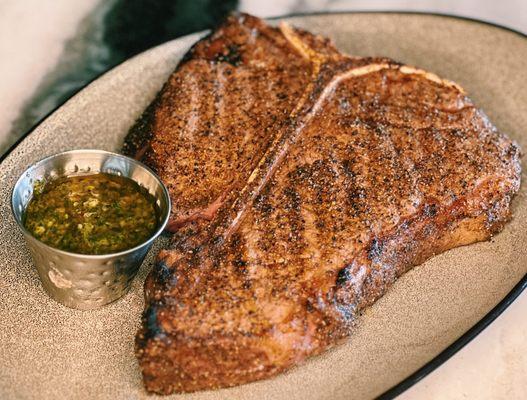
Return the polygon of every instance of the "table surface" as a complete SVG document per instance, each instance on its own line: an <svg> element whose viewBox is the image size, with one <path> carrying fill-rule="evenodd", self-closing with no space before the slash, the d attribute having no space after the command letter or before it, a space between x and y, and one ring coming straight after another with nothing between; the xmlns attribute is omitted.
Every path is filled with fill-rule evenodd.
<svg viewBox="0 0 527 400"><path fill-rule="evenodd" d="M0 153L22 133L20 126L14 123L42 85L68 57L68 52L75 52L75 46L71 46L71 39L80 33L87 19L94 18L94 8L101 7L100 0L46 0L26 0L22 2L15 0L0 0L0 76L4 77L0 90L3 106L0 110ZM524 292L501 316L452 358L399 397L406 400L423 399L527 399L527 302L527 293ZM498 23L527 33L527 2L520 0L485 1L475 0L456 1L412 0L402 1L374 0L273 0L241 0L239 9L264 17L296 12L350 10L401 10L427 11L461 15ZM51 106L42 101L38 107L43 108ZM34 115L45 113L47 109L39 109Z"/></svg>

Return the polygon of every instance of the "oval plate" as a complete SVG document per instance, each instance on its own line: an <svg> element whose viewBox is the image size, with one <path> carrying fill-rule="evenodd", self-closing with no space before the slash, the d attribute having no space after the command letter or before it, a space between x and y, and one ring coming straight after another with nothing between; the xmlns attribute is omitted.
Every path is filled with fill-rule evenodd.
<svg viewBox="0 0 527 400"><path fill-rule="evenodd" d="M142 387L140 373L134 356L133 345L143 306L142 284L157 250L151 252L129 294L120 300L99 310L86 312L71 310L51 300L42 289L28 252L12 218L9 206L10 191L17 177L27 166L49 154L77 148L96 148L114 151L119 149L127 130L152 99L184 53L203 34L194 34L159 46L129 60L97 79L55 111L12 149L0 164L3 185L0 191L0 398L88 398L93 399L150 398ZM350 339L321 356L308 360L305 364L275 378L234 388L168 397L190 399L260 399L264 398L311 399L335 399L392 397L443 362L495 318L524 288L527 269L527 207L525 181L513 204L514 219L491 241L456 249L440 255L404 275L385 296L364 313ZM343 52L358 55L382 55L435 72L462 85L496 125L527 149L527 93L524 80L527 61L527 40L520 34L484 23L445 16L403 13L340 13L289 17L285 19L297 26L331 37Z"/></svg>

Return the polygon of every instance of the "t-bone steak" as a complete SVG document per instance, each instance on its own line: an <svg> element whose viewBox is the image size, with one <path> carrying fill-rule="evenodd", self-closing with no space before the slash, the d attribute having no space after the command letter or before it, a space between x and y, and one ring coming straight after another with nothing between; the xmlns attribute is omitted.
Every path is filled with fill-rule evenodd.
<svg viewBox="0 0 527 400"><path fill-rule="evenodd" d="M165 394L231 386L270 377L335 344L349 334L358 313L381 296L400 275L434 255L462 245L489 239L510 218L510 202L520 185L520 148L495 128L458 85L425 71L384 58L360 58L343 55L326 39L284 24L273 28L257 18L242 14L229 17L216 31L195 44L126 138L125 151L144 161L157 172L170 191L173 207L169 229L175 233L169 248L161 251L145 285L146 308L135 346L147 391Z"/></svg>

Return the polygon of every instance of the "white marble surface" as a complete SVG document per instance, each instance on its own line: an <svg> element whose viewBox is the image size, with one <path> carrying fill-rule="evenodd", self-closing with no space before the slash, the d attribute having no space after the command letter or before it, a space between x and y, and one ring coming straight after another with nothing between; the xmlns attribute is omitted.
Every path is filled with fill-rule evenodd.
<svg viewBox="0 0 527 400"><path fill-rule="evenodd" d="M11 124L25 102L31 95L47 72L51 70L59 59L65 40L73 35L78 24L100 0L0 0L0 74L3 78L0 87L0 97L2 104L0 111L0 142L10 129ZM486 330L438 369L402 395L399 399L527 399L527 293L523 293L517 301ZM241 0L241 9L262 16L274 16L288 13L327 10L408 10L441 12L472 17L496 22L527 33L527 0L480 1L476 0L457 1L453 0L280 0Z"/></svg>
<svg viewBox="0 0 527 400"><path fill-rule="evenodd" d="M470 17L490 21L508 26L527 33L527 0L503 0L499 1L493 0L240 0L240 6L242 10L264 17L277 16L289 13L325 11L339 11L364 10L368 11L383 10L415 11L444 13Z"/></svg>
<svg viewBox="0 0 527 400"><path fill-rule="evenodd" d="M97 4L100 0L0 0L0 74L2 78L0 86L0 98L2 105L0 109L0 146L11 129L11 124L17 116L24 104L35 91L45 74L51 71L58 61L63 49L65 41L74 34L81 19Z"/></svg>

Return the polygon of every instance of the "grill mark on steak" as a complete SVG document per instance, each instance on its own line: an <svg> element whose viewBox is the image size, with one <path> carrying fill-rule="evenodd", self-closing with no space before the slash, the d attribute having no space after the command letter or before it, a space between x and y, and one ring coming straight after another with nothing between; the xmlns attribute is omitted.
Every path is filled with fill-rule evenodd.
<svg viewBox="0 0 527 400"><path fill-rule="evenodd" d="M177 230L171 248L160 252L157 264L145 283L146 310L135 345L147 390L159 393L182 392L235 385L271 376L325 349L349 334L357 313L377 299L404 271L449 248L488 239L509 217L509 202L520 186L519 148L496 130L481 111L477 110L458 85L429 73L385 59L359 59L340 55L327 40L288 27L270 28L254 17L231 17L224 26L194 46L191 53L170 79L155 107L154 130L145 160L159 172L175 199ZM185 144L178 140L188 103L183 94L199 85L217 84L219 68L231 74L223 84L225 100L205 98L201 103L214 105L212 113L200 113L199 125L215 120L214 137L233 130L223 141L211 142L211 136L192 135ZM232 157L234 168L224 165L220 180L206 169L224 157ZM245 109L240 90L244 87L258 92L249 94L255 102ZM187 169L178 155L202 162L196 171ZM249 113L248 119L221 119L226 111ZM195 216L212 203L218 207L206 217ZM204 81L187 87L185 81L192 75ZM229 63L232 45L236 45L236 67ZM212 143L218 147L206 154L201 151ZM255 75L266 80L264 86L252 79ZM268 100L274 107L258 107Z"/></svg>

